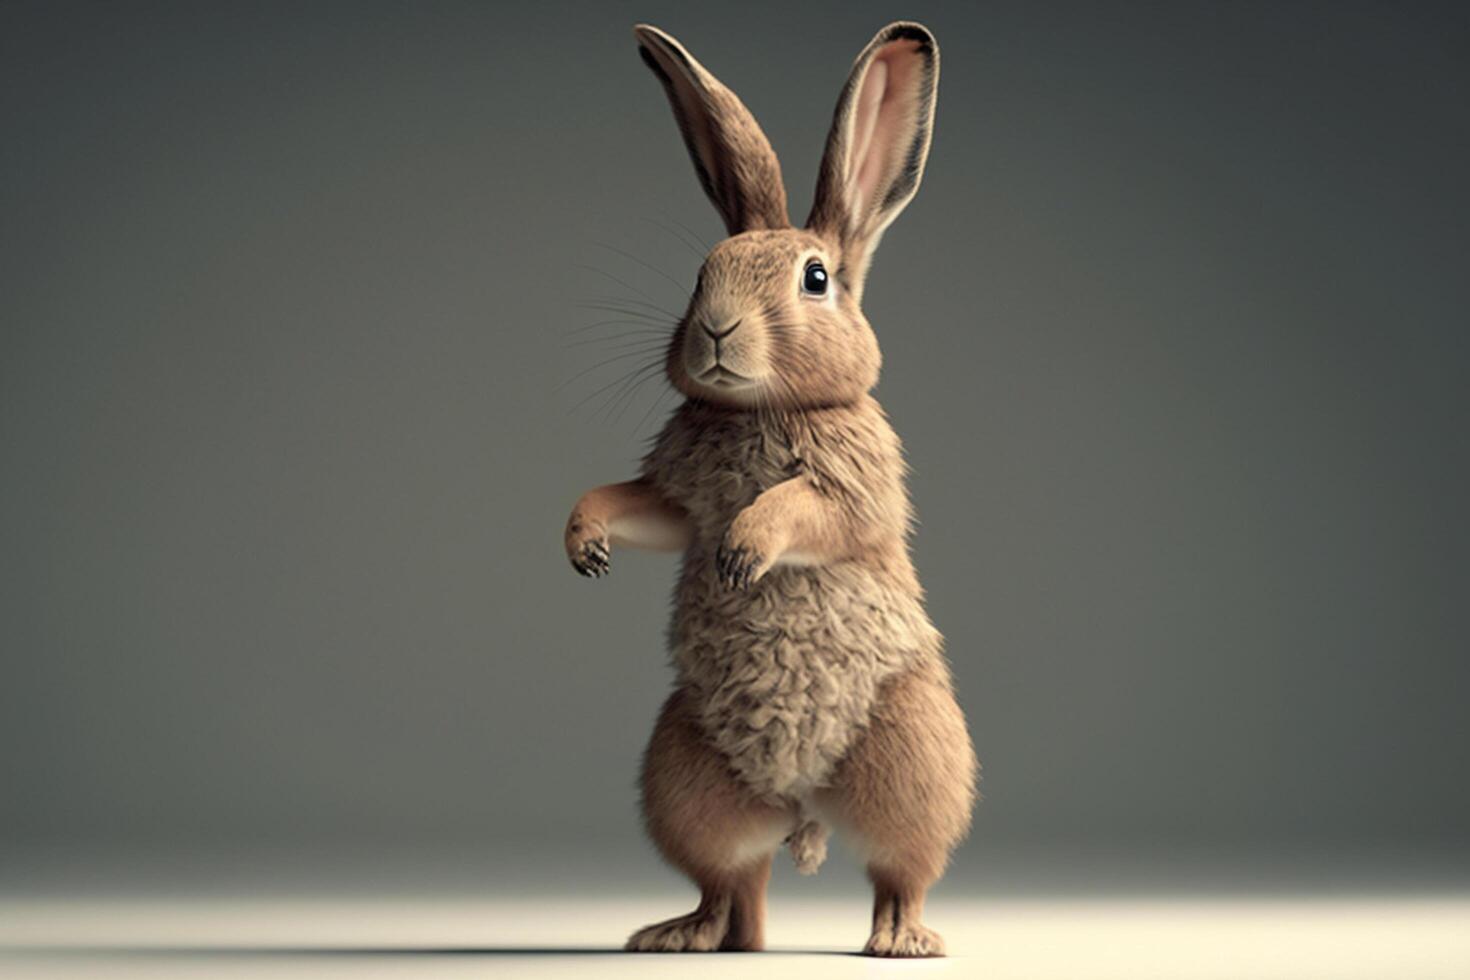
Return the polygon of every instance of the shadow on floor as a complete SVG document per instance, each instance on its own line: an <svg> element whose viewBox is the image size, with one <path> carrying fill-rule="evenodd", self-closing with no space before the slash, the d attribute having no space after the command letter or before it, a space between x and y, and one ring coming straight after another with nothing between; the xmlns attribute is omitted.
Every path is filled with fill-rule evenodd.
<svg viewBox="0 0 1470 980"><path fill-rule="evenodd" d="M0 957L69 958L188 958L359 957L405 957L434 956L457 957L539 957L661 955L665 954L630 954L618 947L593 947L579 946L557 947L509 946L464 947L442 946L332 946L88 945L34 945L0 947ZM850 950L772 949L766 952L781 955L852 955Z"/></svg>

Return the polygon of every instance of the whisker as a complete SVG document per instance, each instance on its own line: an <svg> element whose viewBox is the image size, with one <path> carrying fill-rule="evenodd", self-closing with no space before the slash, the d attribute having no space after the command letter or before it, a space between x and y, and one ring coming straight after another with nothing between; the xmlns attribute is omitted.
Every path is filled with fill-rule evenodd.
<svg viewBox="0 0 1470 980"><path fill-rule="evenodd" d="M639 342L608 347L605 351L598 351L597 354L616 352L643 353L650 356L657 354L666 353L667 346L661 343Z"/></svg>
<svg viewBox="0 0 1470 980"><path fill-rule="evenodd" d="M667 342L667 332L651 329L640 329L612 336L597 336L563 344L562 346L567 349L594 344L608 344L628 340L637 337L642 337L641 343L657 343L661 345Z"/></svg>
<svg viewBox="0 0 1470 980"><path fill-rule="evenodd" d="M650 360L657 358L661 360L666 357L666 352L665 348L661 346L640 348L627 351L622 356L641 355Z"/></svg>
<svg viewBox="0 0 1470 980"><path fill-rule="evenodd" d="M712 246L707 242L699 234L669 213L666 209L659 208L664 217L689 235L699 244L703 247L706 254L712 250Z"/></svg>
<svg viewBox="0 0 1470 980"><path fill-rule="evenodd" d="M626 316L642 318L647 321L657 323L670 323L670 321L632 307L613 305L607 302L597 303L588 302L576 304L579 308L620 314Z"/></svg>
<svg viewBox="0 0 1470 980"><path fill-rule="evenodd" d="M674 231L674 230L650 217L644 215L643 219L673 237L692 252L702 262L707 255L708 249L703 252L701 252L692 244L682 236Z"/></svg>
<svg viewBox="0 0 1470 980"><path fill-rule="evenodd" d="M582 263L577 266L578 268L596 273L633 292L643 297L651 302L655 300L655 297L607 271L589 264Z"/></svg>
<svg viewBox="0 0 1470 980"><path fill-rule="evenodd" d="M624 250L603 242L592 242L596 246L609 250L639 264L661 276L672 284L683 293L688 293L687 287L662 270L654 266L642 259Z"/></svg>
<svg viewBox="0 0 1470 980"><path fill-rule="evenodd" d="M610 420L615 423L620 419L626 410L634 401L637 393L645 384L659 375L651 374L641 379L637 384L633 385L621 399L621 403Z"/></svg>
<svg viewBox="0 0 1470 980"><path fill-rule="evenodd" d="M636 351L613 356L604 360L585 369L558 385L552 390L559 391L575 381L594 371L607 366L618 361L625 360L629 358L647 356L644 352Z"/></svg>
<svg viewBox="0 0 1470 980"><path fill-rule="evenodd" d="M617 297L610 297L594 296L587 299L597 302L629 304L657 311L673 320L680 320L681 316L653 303L649 303L636 300Z"/></svg>
<svg viewBox="0 0 1470 980"><path fill-rule="evenodd" d="M647 365L634 375L629 377L600 407L599 411L603 413L610 413L615 406L629 398L643 385L659 375L662 368L662 360Z"/></svg>
<svg viewBox="0 0 1470 980"><path fill-rule="evenodd" d="M628 325L640 327L649 327L651 323L662 323L658 321L652 321L644 319L636 320L623 320L616 319L601 321L585 326L565 331L565 335L573 335L583 333L595 329L615 325ZM663 325L671 333L674 325Z"/></svg>
<svg viewBox="0 0 1470 980"><path fill-rule="evenodd" d="M591 392L573 405L569 412L574 412L588 401L600 394L617 385L625 383L632 377L652 367L660 366L662 362L660 361L637 368Z"/></svg>
<svg viewBox="0 0 1470 980"><path fill-rule="evenodd" d="M663 402L666 397L675 390L671 386L665 388L658 396L640 419L637 425L633 430L635 435L640 431L644 425Z"/></svg>

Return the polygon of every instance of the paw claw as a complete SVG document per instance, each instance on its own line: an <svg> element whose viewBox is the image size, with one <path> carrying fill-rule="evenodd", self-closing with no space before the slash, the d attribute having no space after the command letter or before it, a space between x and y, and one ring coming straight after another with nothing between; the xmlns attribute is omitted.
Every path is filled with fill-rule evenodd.
<svg viewBox="0 0 1470 980"><path fill-rule="evenodd" d="M584 543L570 554L571 562L577 573L589 578L599 578L610 573L610 553L607 543L603 540L594 539Z"/></svg>
<svg viewBox="0 0 1470 980"><path fill-rule="evenodd" d="M738 547L722 546L717 553L716 560L717 577L724 587L740 591L748 590L756 579L756 570L761 564L760 556Z"/></svg>

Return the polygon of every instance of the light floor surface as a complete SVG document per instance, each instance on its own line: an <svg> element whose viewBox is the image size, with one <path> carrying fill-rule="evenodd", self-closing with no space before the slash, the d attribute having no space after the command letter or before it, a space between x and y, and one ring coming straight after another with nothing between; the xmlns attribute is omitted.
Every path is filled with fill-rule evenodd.
<svg viewBox="0 0 1470 980"><path fill-rule="evenodd" d="M952 955L939 961L878 961L854 955L866 937L867 909L863 899L772 900L766 952L758 954L624 954L617 947L634 927L687 910L687 896L456 899L331 897L76 898L0 900L0 977L593 977L597 978L888 977L1067 978L1171 978L1365 978L1395 980L1470 978L1470 894L1424 894L1243 897L936 898L926 921L945 935Z"/></svg>

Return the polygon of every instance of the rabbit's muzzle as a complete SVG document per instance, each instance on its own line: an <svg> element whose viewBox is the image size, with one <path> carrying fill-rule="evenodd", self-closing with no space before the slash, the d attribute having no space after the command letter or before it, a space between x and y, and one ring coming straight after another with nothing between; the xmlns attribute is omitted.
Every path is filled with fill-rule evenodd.
<svg viewBox="0 0 1470 980"><path fill-rule="evenodd" d="M716 329L704 320L698 321L698 329L686 330L684 350L684 367L690 379L700 386L713 391L727 393L756 386L766 372L764 344L759 330L743 316L726 322Z"/></svg>

